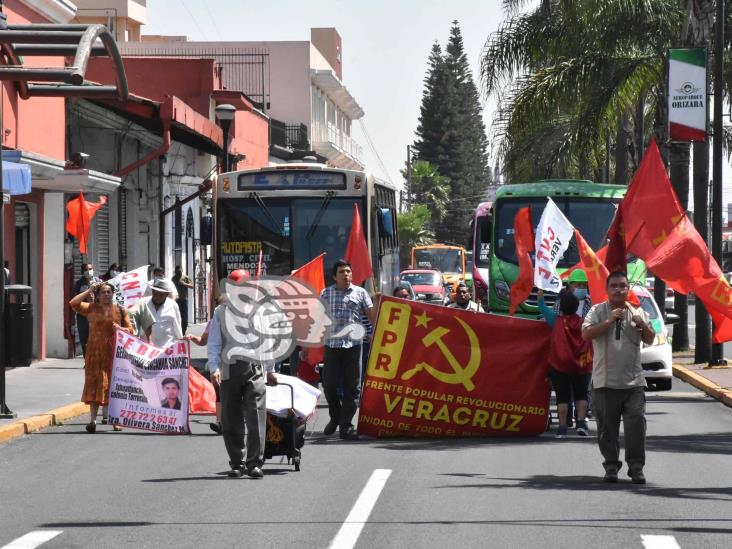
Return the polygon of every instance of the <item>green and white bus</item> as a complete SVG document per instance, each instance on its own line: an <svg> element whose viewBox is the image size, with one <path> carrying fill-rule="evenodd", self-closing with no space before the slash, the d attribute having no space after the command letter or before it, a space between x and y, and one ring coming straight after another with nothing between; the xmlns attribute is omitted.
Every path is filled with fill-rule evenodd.
<svg viewBox="0 0 732 549"><path fill-rule="evenodd" d="M536 230L548 197L552 199L595 251L605 245L606 234L615 213L617 205L627 191L627 186L594 183L586 180L544 180L539 182L504 185L499 187L491 210L490 228L490 259L488 279L488 306L490 312L507 313L509 308L510 287L518 277L519 269L516 258L514 236L514 217L520 208L530 206L532 222ZM577 264L580 260L576 243L574 237L558 266L560 272ZM635 259L628 264L628 272L631 282L645 280L646 266L641 260ZM519 309L517 313L532 316L538 315L536 287ZM545 291L545 300L550 307L557 296Z"/></svg>

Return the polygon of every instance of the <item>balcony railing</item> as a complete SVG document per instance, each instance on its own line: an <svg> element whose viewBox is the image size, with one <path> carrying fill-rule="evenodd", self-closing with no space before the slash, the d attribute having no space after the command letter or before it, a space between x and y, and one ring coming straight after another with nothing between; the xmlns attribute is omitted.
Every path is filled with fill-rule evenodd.
<svg viewBox="0 0 732 549"><path fill-rule="evenodd" d="M287 124L281 121L274 119L270 119L270 144L288 149L295 149L308 150L310 147L307 128L304 124Z"/></svg>
<svg viewBox="0 0 732 549"><path fill-rule="evenodd" d="M338 149L358 162L362 164L363 152L362 147L349 135L343 132L335 126L331 124L325 125L318 125L313 133L312 139L314 143L323 142L328 142L332 144Z"/></svg>

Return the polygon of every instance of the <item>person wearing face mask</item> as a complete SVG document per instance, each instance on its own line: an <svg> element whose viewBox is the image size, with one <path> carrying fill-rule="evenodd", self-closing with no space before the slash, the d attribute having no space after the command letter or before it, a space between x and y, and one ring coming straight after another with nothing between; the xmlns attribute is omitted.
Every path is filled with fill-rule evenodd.
<svg viewBox="0 0 732 549"><path fill-rule="evenodd" d="M120 274L119 264L115 263L112 263L106 273L101 276L101 280L105 282L111 280Z"/></svg>
<svg viewBox="0 0 732 549"><path fill-rule="evenodd" d="M99 278L94 276L93 265L90 263L82 263L81 269L82 275L80 279L76 282L74 290L74 295L78 295L88 290L92 285L102 282ZM89 325L85 316L77 314L76 319L77 332L79 335L79 339L82 349L82 356L86 357L86 350L89 337ZM85 293L84 302L91 303L95 300L92 293Z"/></svg>

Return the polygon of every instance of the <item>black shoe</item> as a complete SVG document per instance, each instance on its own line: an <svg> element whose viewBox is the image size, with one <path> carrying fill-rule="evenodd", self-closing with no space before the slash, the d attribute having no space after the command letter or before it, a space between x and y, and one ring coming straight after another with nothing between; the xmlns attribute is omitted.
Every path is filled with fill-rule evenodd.
<svg viewBox="0 0 732 549"><path fill-rule="evenodd" d="M323 434L327 436L334 434L338 426L336 422L334 420L330 420L323 430Z"/></svg>
<svg viewBox="0 0 732 549"><path fill-rule="evenodd" d="M617 471L611 470L607 470L603 478L603 482L608 483L617 483L618 479L618 476Z"/></svg>
<svg viewBox="0 0 732 549"><path fill-rule="evenodd" d="M85 428L88 433L93 434L96 432L96 424L95 422L91 422L87 424Z"/></svg>
<svg viewBox="0 0 732 549"><path fill-rule="evenodd" d="M261 468L257 466L253 466L248 468L246 474L251 478L259 479L264 477L262 476L264 476L263 472Z"/></svg>
<svg viewBox="0 0 732 549"><path fill-rule="evenodd" d="M233 467L227 474L229 478L240 478L244 475L245 471L244 467L240 465L240 466Z"/></svg>
<svg viewBox="0 0 732 549"><path fill-rule="evenodd" d="M222 434L222 428L221 423L217 422L215 422L209 424L210 429L219 435Z"/></svg>
<svg viewBox="0 0 732 549"><path fill-rule="evenodd" d="M628 475L630 476L632 484L646 484L646 479L642 471L630 472L629 470Z"/></svg>
<svg viewBox="0 0 732 549"><path fill-rule="evenodd" d="M340 434L340 438L344 440L348 440L352 441L359 440L359 436L355 429L351 426L347 427L349 428L341 429Z"/></svg>
<svg viewBox="0 0 732 549"><path fill-rule="evenodd" d="M101 421L101 424L105 425L108 424L108 419L107 417L103 417Z"/></svg>

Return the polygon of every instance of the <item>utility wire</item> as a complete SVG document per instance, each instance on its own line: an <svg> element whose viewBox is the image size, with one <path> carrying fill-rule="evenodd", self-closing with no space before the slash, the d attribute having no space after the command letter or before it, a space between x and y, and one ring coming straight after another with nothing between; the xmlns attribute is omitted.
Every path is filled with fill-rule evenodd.
<svg viewBox="0 0 732 549"><path fill-rule="evenodd" d="M206 34L198 23L197 18L193 14L187 5L185 0L181 0L182 5L189 15L191 20L192 20L198 30L201 34L202 38L206 41L208 40Z"/></svg>
<svg viewBox="0 0 732 549"><path fill-rule="evenodd" d="M371 150L375 156L381 168L390 184L394 187L396 187L380 156L373 143L367 130L363 119L359 119L360 126L365 137L368 145Z"/></svg>
<svg viewBox="0 0 732 549"><path fill-rule="evenodd" d="M202 3L213 25L217 35L221 41L224 41L222 34L219 29L215 20L208 6L208 2L204 1Z"/></svg>

